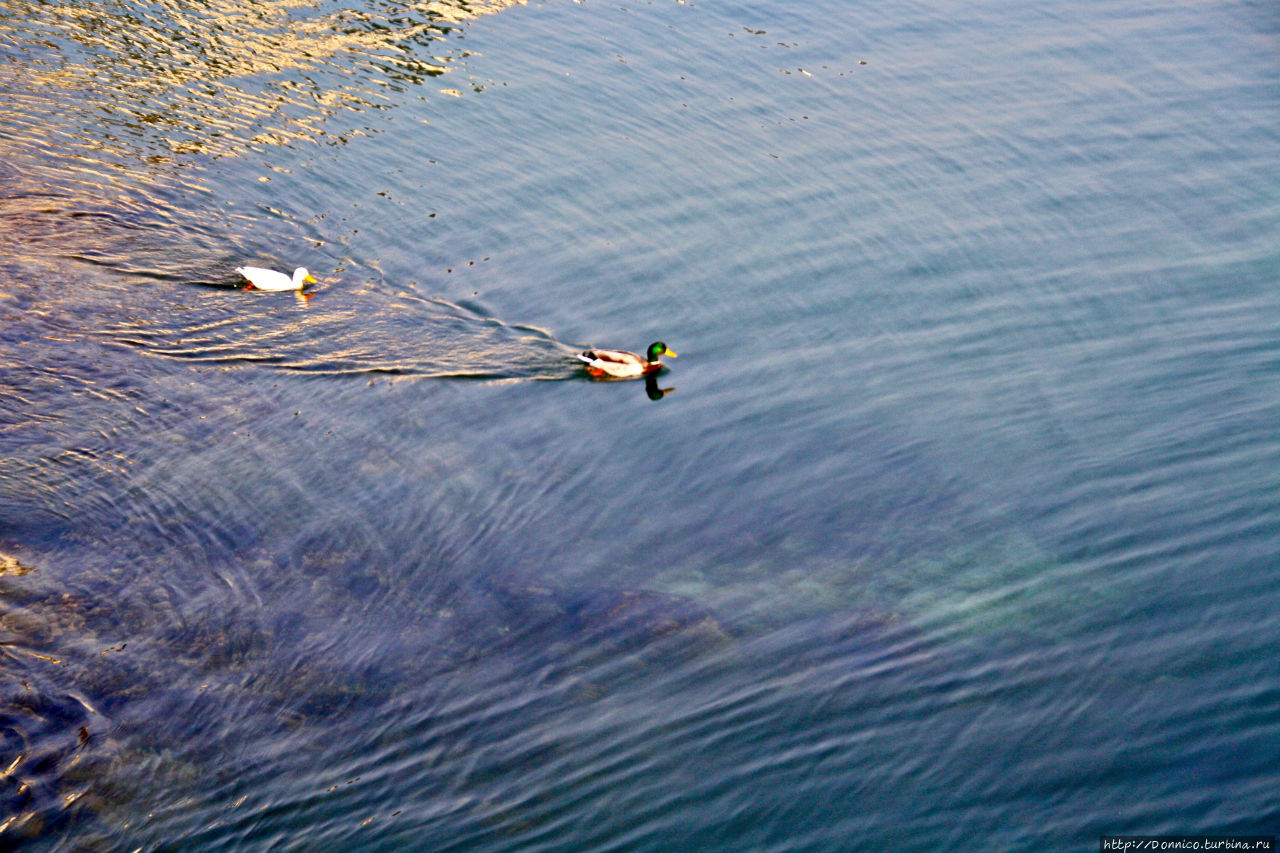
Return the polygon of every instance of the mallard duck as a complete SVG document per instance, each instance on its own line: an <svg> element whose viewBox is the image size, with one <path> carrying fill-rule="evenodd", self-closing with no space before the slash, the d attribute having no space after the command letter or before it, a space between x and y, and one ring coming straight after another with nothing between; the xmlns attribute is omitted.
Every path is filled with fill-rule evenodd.
<svg viewBox="0 0 1280 853"><path fill-rule="evenodd" d="M678 356L661 341L650 344L644 357L632 352L592 348L579 353L576 357L586 364L586 370L592 377L633 378L656 373L665 367L659 360L664 354L674 358Z"/></svg>
<svg viewBox="0 0 1280 853"><path fill-rule="evenodd" d="M303 267L297 268L294 272L292 278L281 272L269 269L245 266L238 267L234 270L250 282L246 289L256 289L266 291L288 291L292 290L301 291L305 284L314 284L318 281Z"/></svg>

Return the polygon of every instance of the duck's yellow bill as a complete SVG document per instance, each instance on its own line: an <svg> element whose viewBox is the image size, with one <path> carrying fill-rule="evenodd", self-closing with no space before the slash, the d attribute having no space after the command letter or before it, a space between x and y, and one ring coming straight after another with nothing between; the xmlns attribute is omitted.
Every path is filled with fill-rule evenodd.
<svg viewBox="0 0 1280 853"><path fill-rule="evenodd" d="M673 358L677 357L677 352L676 354L674 351L667 349L664 354Z"/></svg>
<svg viewBox="0 0 1280 853"><path fill-rule="evenodd" d="M307 275L304 279L305 282L313 284L318 284L318 281L311 275Z"/></svg>

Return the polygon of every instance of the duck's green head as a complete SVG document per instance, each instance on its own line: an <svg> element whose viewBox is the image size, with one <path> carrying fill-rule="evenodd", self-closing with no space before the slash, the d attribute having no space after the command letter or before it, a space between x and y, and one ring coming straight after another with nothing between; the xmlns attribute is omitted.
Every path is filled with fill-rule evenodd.
<svg viewBox="0 0 1280 853"><path fill-rule="evenodd" d="M664 354L674 358L678 356L675 352L667 348L665 343L659 341L651 344L648 348L646 357L648 362L657 362Z"/></svg>

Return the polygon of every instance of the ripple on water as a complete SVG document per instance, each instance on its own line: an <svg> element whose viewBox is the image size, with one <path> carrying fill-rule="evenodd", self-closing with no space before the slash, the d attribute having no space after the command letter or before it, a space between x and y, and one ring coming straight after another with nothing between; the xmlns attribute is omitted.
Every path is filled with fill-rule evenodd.
<svg viewBox="0 0 1280 853"><path fill-rule="evenodd" d="M0 26L8 53L22 61L4 64L15 141L38 148L49 143L51 132L88 154L99 146L145 156L160 164L196 154L205 157L240 156L251 150L318 139L336 144L369 131L338 131L331 122L336 116L370 114L395 106L397 95L449 72L460 57L451 43L461 27L474 18L523 4L524 0L439 1L418 7L359 4L336 10L292 4L219 2L195 7L178 1L149 4L69 2L11 4Z"/></svg>
<svg viewBox="0 0 1280 853"><path fill-rule="evenodd" d="M0 755L2 831L125 847L384 849L826 849L856 837L866 847L932 846L1055 849L1117 829L1229 830L1275 820L1275 453L1274 144L1270 24L1240 4L1026 3L939 9L917 5L548 4L465 31L486 62L461 49L466 22L510 3L19 3L0 22L0 85L9 97L0 152ZM536 324L644 345L651 324L680 351L669 404L650 406L641 386L542 381L575 376L569 345ZM303 262L323 281L313 301L238 291L235 265ZM514 85L473 98L492 68Z"/></svg>

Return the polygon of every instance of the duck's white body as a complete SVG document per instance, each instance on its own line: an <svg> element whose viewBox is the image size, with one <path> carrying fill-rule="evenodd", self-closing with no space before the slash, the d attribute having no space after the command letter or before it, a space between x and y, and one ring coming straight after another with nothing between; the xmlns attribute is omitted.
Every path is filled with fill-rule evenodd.
<svg viewBox="0 0 1280 853"><path fill-rule="evenodd" d="M647 357L631 352L594 348L586 350L576 356L585 363L588 374L597 378L607 377L614 378L635 378L659 372L664 366L659 359L663 355L677 356L673 351L666 349L665 344L657 342L648 349Z"/></svg>
<svg viewBox="0 0 1280 853"><path fill-rule="evenodd" d="M294 272L292 278L281 272L269 269L245 266L236 268L236 272L249 281L252 288L267 291L286 291L295 290L299 291L308 283L317 283L305 268L299 267Z"/></svg>

